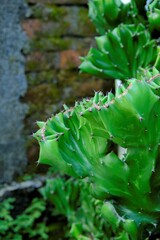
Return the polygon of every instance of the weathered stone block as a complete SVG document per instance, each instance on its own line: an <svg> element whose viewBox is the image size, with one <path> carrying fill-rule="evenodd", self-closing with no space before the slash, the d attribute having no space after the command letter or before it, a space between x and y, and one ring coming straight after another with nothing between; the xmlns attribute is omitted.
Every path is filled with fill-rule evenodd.
<svg viewBox="0 0 160 240"><path fill-rule="evenodd" d="M80 5L87 4L88 2L88 0L27 0L28 3L39 3L54 4L62 5L65 4L76 4Z"/></svg>
<svg viewBox="0 0 160 240"><path fill-rule="evenodd" d="M72 69L77 68L80 64L79 56L84 54L84 52L82 53L78 52L80 51L70 50L64 50L66 51L56 52L44 52L46 53L39 52L35 52L28 56L27 59L26 66L26 70L27 72L38 71L46 71L54 69Z"/></svg>
<svg viewBox="0 0 160 240"><path fill-rule="evenodd" d="M60 68L63 69L70 69L77 68L80 64L79 53L77 51L71 50L65 50L67 51L62 51L60 54Z"/></svg>
<svg viewBox="0 0 160 240"><path fill-rule="evenodd" d="M26 70L27 72L36 71L40 71L54 69L59 69L60 67L60 57L59 53L55 52L57 53L47 52L44 54L40 52L34 52L27 56L26 65Z"/></svg>
<svg viewBox="0 0 160 240"><path fill-rule="evenodd" d="M29 19L27 20L22 22L22 25L23 29L27 34L29 38L34 38L37 32L40 31L41 27L41 21L37 19Z"/></svg>
<svg viewBox="0 0 160 240"><path fill-rule="evenodd" d="M42 21L48 21L50 20L55 21L59 21L60 19L61 18L66 17L64 16L68 14L67 9L69 9L65 7L61 7L54 5L46 4L46 3L44 4L40 3L35 5L31 8L32 10L32 18L44 20Z"/></svg>
<svg viewBox="0 0 160 240"><path fill-rule="evenodd" d="M66 12L65 16L60 19L62 20L57 22L55 21L49 21L45 23L42 24L42 31L41 29L42 36L46 36L50 37L55 36L63 36L67 35L80 36L94 36L95 34L95 29L93 25L90 21L88 17L88 11L86 8L82 8L74 6L72 7L64 7L65 12Z"/></svg>
<svg viewBox="0 0 160 240"><path fill-rule="evenodd" d="M51 69L52 70L45 71L35 72L31 72L27 73L28 85L29 88L33 86L33 87L41 84L56 84L57 82L57 75L56 71Z"/></svg>
<svg viewBox="0 0 160 240"><path fill-rule="evenodd" d="M40 106L44 107L44 105L48 104L52 104L55 100L59 98L60 94L61 96L60 89L55 85L57 84L49 84L43 83L45 84L41 84L34 87L29 88L25 96L25 100L29 103L37 105L37 109L39 105Z"/></svg>
<svg viewBox="0 0 160 240"><path fill-rule="evenodd" d="M26 79L24 73L24 58L22 55L22 51L26 43L26 36L22 30L20 24L21 19L26 15L27 9L24 1L20 0L1 0L0 5L0 28L1 32L0 37L0 50L1 54L0 61L0 121L0 166L0 183L6 182L10 182L13 178L17 174L22 172L27 161L25 151L25 140L24 136L22 132L23 126L23 121L27 109L25 104L20 103L20 99L26 91L27 87Z"/></svg>
<svg viewBox="0 0 160 240"><path fill-rule="evenodd" d="M31 49L31 51L41 51L45 52L52 51L59 51L71 49L72 50L77 50L81 52L85 49L89 49L89 47L94 45L94 40L88 37L84 38L72 37L51 37L47 38L37 38L32 40L30 45Z"/></svg>
<svg viewBox="0 0 160 240"><path fill-rule="evenodd" d="M15 141L14 136L12 136L12 140L11 140L8 142L4 143L0 143L0 154L1 152L0 159L0 183L9 183L19 175L23 172L22 171L26 165L26 154L24 150L25 142L24 138L22 137L16 140Z"/></svg>

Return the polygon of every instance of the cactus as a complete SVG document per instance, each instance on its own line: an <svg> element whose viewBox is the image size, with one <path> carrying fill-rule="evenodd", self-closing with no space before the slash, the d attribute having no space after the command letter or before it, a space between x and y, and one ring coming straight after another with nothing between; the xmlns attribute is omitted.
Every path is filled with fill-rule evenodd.
<svg viewBox="0 0 160 240"><path fill-rule="evenodd" d="M103 200L107 200L102 209L103 215L111 225L113 230L119 238L116 239L134 239L135 234L138 239L144 239L143 231L148 229L148 237L150 230L156 228L159 218L160 207L158 194L159 182L158 147L160 143L160 93L159 89L160 83L160 78L158 74L147 81L132 80L127 89L123 86L118 89L115 96L109 92L106 97L100 92L90 99L85 99L81 102L76 104L72 109L67 109L48 120L46 123L40 123L41 128L35 135L40 144L40 163L47 163L73 176L83 178L87 177L93 195L97 198ZM121 160L115 153L109 151L109 142L113 142L125 148L127 152ZM113 212L113 220L111 217L111 212ZM123 225L123 232L121 230Z"/></svg>
<svg viewBox="0 0 160 240"><path fill-rule="evenodd" d="M106 96L101 92L96 92L94 97L88 99L84 99L80 102L76 102L74 107L69 108L64 104L64 110L49 119L45 122L37 122L40 128L34 135L40 145L40 151L39 162L48 164L62 172L76 178L85 179L90 189L91 194L102 203L101 214L107 225L109 225L112 233L113 239L118 240L140 240L149 239L151 234L159 232L160 213L159 194L160 186L159 181L160 130L160 59L158 42L153 37L152 30L157 29L157 23L151 23L152 16L148 15L150 27L148 29L147 20L141 16L144 10L144 1L133 1L125 6L119 0L111 1L106 0L100 1L94 0L90 2L90 16L102 36L96 38L98 49L92 48L86 57L82 58L81 70L99 77L108 78L119 79L123 81L115 90L115 94L109 92ZM113 143L125 149L123 156L119 156L116 152L111 151L110 144ZM159 3L155 0L146 6L147 14L153 13L156 10ZM125 9L130 9L130 15L137 14L137 18L134 22L132 16L127 21ZM124 24L115 27L117 23L120 19L124 19ZM103 236L102 239L112 239L109 231L109 236ZM74 232L80 232L79 227L75 225ZM138 25L138 21L143 22Z"/></svg>
<svg viewBox="0 0 160 240"><path fill-rule="evenodd" d="M92 239L98 240L99 239L108 240L111 235L110 227L105 224L105 221L100 215L101 208L103 204L103 202L99 200L94 199L90 193L87 183L80 180L71 178L67 180L62 176L54 179L48 179L45 186L39 190L40 191L45 200L49 200L56 207L53 211L53 215L62 215L66 217L68 221L68 229L66 237L70 237L78 240L83 239L87 240ZM107 237L103 236L107 235Z"/></svg>
<svg viewBox="0 0 160 240"><path fill-rule="evenodd" d="M138 24L141 23L145 24L146 22L144 14L146 1L144 0L138 1L140 0L133 1L133 0L127 4L125 4L120 0L90 0L89 3L89 16L92 21L95 25L98 33L101 35L105 34L105 32L109 30L107 29L112 29L117 26L117 24L121 23L130 24L134 23Z"/></svg>
<svg viewBox="0 0 160 240"><path fill-rule="evenodd" d="M159 0L149 1L141 0L143 1L131 0L128 4L124 4L121 0L91 0L89 3L89 15L97 30L102 36L96 38L97 48L91 48L87 56L81 58L82 62L80 66L81 71L103 78L119 79L123 81L132 78L137 78L138 72L140 68L145 68L149 66L155 66L159 71L160 69L158 43L153 38L152 32L154 29L159 30L160 22L160 5ZM154 37L156 37L155 31L154 33Z"/></svg>
<svg viewBox="0 0 160 240"><path fill-rule="evenodd" d="M141 68L145 68L151 64L153 66L156 60L157 54L157 49L156 45L155 40L151 40L150 34L141 23L139 26L131 25L125 25L123 24L118 26L118 27L102 36L96 38L98 49L91 48L87 56L82 58L82 63L80 66L81 71L85 72L101 77L106 78L110 78L124 80L137 76L137 72L141 66Z"/></svg>
<svg viewBox="0 0 160 240"><path fill-rule="evenodd" d="M92 22L95 24L97 32L101 35L104 35L106 31L114 29L117 25L121 23L128 24L132 24L139 25L139 23L144 24L147 28L148 26L148 21L150 26L149 26L151 31L155 30L160 30L160 4L159 0L148 0L150 1L142 0L131 0L128 4L124 4L121 0L90 0L89 3L89 16Z"/></svg>

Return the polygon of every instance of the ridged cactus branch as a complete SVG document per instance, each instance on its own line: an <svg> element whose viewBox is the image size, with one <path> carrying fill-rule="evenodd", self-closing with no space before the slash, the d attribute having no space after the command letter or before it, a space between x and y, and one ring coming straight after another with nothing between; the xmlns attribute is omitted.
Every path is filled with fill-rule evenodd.
<svg viewBox="0 0 160 240"><path fill-rule="evenodd" d="M141 23L137 27L134 25L124 25L122 24L113 30L108 32L104 35L96 38L96 42L99 49L91 48L87 56L82 58L82 63L80 66L80 70L103 78L110 78L124 80L134 77L137 78L137 71L141 68L145 68L151 64L153 66L156 60L158 52L156 45L155 40L151 40L150 34Z"/></svg>
<svg viewBox="0 0 160 240"><path fill-rule="evenodd" d="M128 4L124 4L121 0L90 0L89 3L89 16L92 22L95 24L97 31L100 35L104 35L107 30L108 32L108 29L112 29L122 22L126 24L133 24L131 23L137 24L142 23L146 23L146 20L143 15L140 14L145 12L145 7L146 1L144 0L138 1L140 0L131 0Z"/></svg>
<svg viewBox="0 0 160 240"><path fill-rule="evenodd" d="M102 213L109 223L111 221L109 212L113 212L113 218L116 223L110 223L117 235L128 236L128 238L114 238L117 239L129 239L129 235L134 240L134 234L139 234L137 239L144 239L140 237L143 227L147 228L151 224L154 229L159 219L160 209L159 198L157 193L157 184L152 185L152 181L158 183L159 173L156 168L158 161L158 150L160 142L160 79L158 75L147 81L132 80L128 87L121 86L116 93L116 97L110 92L106 97L100 92L95 94L94 98L89 99L85 99L81 102L76 104L72 109L67 109L48 120L46 123L40 124L41 128L35 135L40 144L40 162L49 164L73 176L83 178L87 177L90 185L92 194L97 198L102 200L111 199L102 209ZM109 151L109 142L113 142L125 148L127 152L121 160L115 153ZM130 232L132 228L135 229L133 236ZM120 230L123 224L123 231Z"/></svg>
<svg viewBox="0 0 160 240"><path fill-rule="evenodd" d="M106 95L101 92L96 92L94 97L77 102L73 108L68 108L65 104L63 111L53 116L46 122L38 122L40 129L34 135L40 145L40 153L39 162L48 164L64 173L86 181L93 196L99 200L102 207L101 212L103 217L110 229L109 236L101 236L103 240L113 239L118 240L143 240L149 239L151 233L159 231L160 211L159 195L160 191L160 164L159 159L160 151L160 50L158 40L152 39L157 33L160 24L159 9L159 0L147 1L131 0L129 4L124 4L119 0L89 0L89 14L98 31L102 36L96 37L97 48L91 48L87 56L82 58L81 71L107 79L119 79L124 83L115 88L115 95L110 92ZM117 156L117 153L110 150L111 142L125 149L123 156ZM57 192L61 195L61 191Z"/></svg>

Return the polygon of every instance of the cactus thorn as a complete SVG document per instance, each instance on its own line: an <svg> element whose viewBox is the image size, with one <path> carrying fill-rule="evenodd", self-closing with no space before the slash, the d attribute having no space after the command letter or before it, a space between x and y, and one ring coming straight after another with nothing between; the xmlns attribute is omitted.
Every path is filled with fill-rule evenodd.
<svg viewBox="0 0 160 240"><path fill-rule="evenodd" d="M101 165L103 165L104 164L103 160L100 160Z"/></svg>
<svg viewBox="0 0 160 240"><path fill-rule="evenodd" d="M139 117L140 123L143 119L143 117Z"/></svg>

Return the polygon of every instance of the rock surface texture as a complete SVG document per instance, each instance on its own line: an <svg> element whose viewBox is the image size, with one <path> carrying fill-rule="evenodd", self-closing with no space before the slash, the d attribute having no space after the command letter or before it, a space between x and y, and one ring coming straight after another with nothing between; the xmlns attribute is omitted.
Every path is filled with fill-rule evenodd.
<svg viewBox="0 0 160 240"><path fill-rule="evenodd" d="M1 0L0 7L0 76L0 145L0 183L5 182L10 182L16 175L21 173L25 166L27 161L26 159L25 148L24 144L25 142L22 132L23 128L23 120L25 116L27 109L27 105L20 102L20 98L25 94L27 87L26 76L25 78L24 70L25 62L23 57L22 52L26 43L26 35L22 29L20 23L21 19L25 17L27 9L24 1L20 0Z"/></svg>

